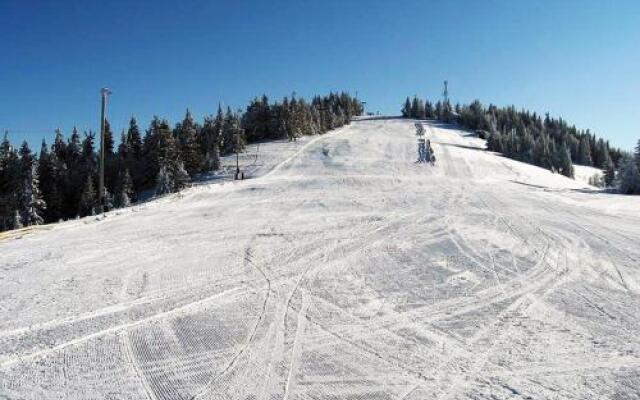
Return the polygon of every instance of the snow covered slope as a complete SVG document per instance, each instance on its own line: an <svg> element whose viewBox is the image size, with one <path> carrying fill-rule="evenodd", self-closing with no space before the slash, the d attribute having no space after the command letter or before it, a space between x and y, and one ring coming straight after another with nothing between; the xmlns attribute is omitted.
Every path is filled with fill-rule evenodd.
<svg viewBox="0 0 640 400"><path fill-rule="evenodd" d="M484 151L482 142L448 126L429 124L427 131L438 159L435 167L418 166L413 121L393 119L361 120L334 132L293 143L264 143L256 160L253 146L244 157L256 179L201 186L98 219L90 218L56 225L47 230L0 241L0 399L401 399L524 398L541 399L632 398L640 392L640 200L600 193L582 183Z"/></svg>
<svg viewBox="0 0 640 400"><path fill-rule="evenodd" d="M603 170L590 166L578 165L574 164L574 175L575 179L584 183L588 184L590 179L597 177L603 180L603 174L604 176Z"/></svg>

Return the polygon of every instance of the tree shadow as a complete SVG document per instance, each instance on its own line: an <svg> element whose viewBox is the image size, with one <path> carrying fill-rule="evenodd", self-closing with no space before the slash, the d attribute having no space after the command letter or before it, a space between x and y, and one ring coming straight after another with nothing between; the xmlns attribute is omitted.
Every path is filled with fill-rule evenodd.
<svg viewBox="0 0 640 400"><path fill-rule="evenodd" d="M486 152L488 151L486 148L475 146L459 144L440 142L435 140L431 140L431 143L434 144L443 145L441 146L455 147L479 151Z"/></svg>
<svg viewBox="0 0 640 400"><path fill-rule="evenodd" d="M610 188L601 189L597 188L555 188L542 185L533 184L510 179L509 181L513 183L533 188L540 189L551 192L571 192L576 193L595 194L617 196L624 195L614 189Z"/></svg>
<svg viewBox="0 0 640 400"><path fill-rule="evenodd" d="M405 120L410 121L411 119L404 118L401 116L359 116L352 118L352 121L375 121L382 120L380 121L389 120ZM420 120L415 120L418 121Z"/></svg>

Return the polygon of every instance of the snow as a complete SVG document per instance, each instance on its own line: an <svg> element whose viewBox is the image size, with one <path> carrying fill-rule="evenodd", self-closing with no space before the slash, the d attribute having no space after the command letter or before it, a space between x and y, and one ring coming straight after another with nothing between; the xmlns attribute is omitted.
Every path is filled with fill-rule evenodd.
<svg viewBox="0 0 640 400"><path fill-rule="evenodd" d="M12 399L391 399L530 398L537 399L632 398L640 392L640 273L640 199L599 192L580 179L574 180L485 151L484 142L450 126L429 121L426 130L437 159L435 167L418 164L413 120L364 119L324 135L250 146L240 162L252 179L231 181L236 157L224 158L225 171L210 182L124 210L4 236L0 248L0 396Z"/></svg>
<svg viewBox="0 0 640 400"><path fill-rule="evenodd" d="M589 179L595 176L601 177L603 176L603 172L601 169L589 166L580 165L574 164L574 179L580 181L586 184L589 184Z"/></svg>

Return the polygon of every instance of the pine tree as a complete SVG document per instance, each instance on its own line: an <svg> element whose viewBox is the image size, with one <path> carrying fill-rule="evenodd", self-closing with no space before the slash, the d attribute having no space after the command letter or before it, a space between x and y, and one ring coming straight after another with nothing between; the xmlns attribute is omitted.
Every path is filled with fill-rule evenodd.
<svg viewBox="0 0 640 400"><path fill-rule="evenodd" d="M403 107L402 110L402 116L405 118L410 118L411 115L412 105L410 100L409 97L407 97Z"/></svg>
<svg viewBox="0 0 640 400"><path fill-rule="evenodd" d="M582 165L590 166L593 164L591 156L591 152L589 140L586 136L582 136L579 143L579 149L578 162Z"/></svg>
<svg viewBox="0 0 640 400"><path fill-rule="evenodd" d="M218 148L220 149L222 146L222 141L223 139L222 134L224 126L225 115L222 109L222 107L219 103L216 115L214 121L214 127L217 133L218 139Z"/></svg>
<svg viewBox="0 0 640 400"><path fill-rule="evenodd" d="M557 157L556 158L558 163L557 165L558 169L562 175L572 178L574 177L574 171L569 151L563 142L558 149Z"/></svg>
<svg viewBox="0 0 640 400"><path fill-rule="evenodd" d="M62 199L57 189L55 165L55 154L49 153L47 142L43 139L39 155L38 170L38 175L40 179L40 188L43 199L47 207L43 215L45 222L54 222L59 220L62 216L61 212L62 204Z"/></svg>
<svg viewBox="0 0 640 400"><path fill-rule="evenodd" d="M168 165L162 164L159 171L157 178L156 190L155 191L156 195L161 195L171 193L173 192L173 177L169 169Z"/></svg>
<svg viewBox="0 0 640 400"><path fill-rule="evenodd" d="M620 192L624 194L636 194L640 193L640 173L637 165L634 159L628 158L623 162L619 175L620 180L619 185Z"/></svg>
<svg viewBox="0 0 640 400"><path fill-rule="evenodd" d="M519 138L521 139L520 146L520 158L523 162L530 163L534 163L534 141L533 137L530 133L526 132Z"/></svg>
<svg viewBox="0 0 640 400"><path fill-rule="evenodd" d="M85 137L82 143L82 158L85 163L89 167L93 168L97 162L95 151L95 144L94 146L95 138L95 134L92 132L87 133L89 134L85 133Z"/></svg>
<svg viewBox="0 0 640 400"><path fill-rule="evenodd" d="M424 119L426 118L426 114L425 105L422 99L419 98L418 101L418 111L417 118L420 119Z"/></svg>
<svg viewBox="0 0 640 400"><path fill-rule="evenodd" d="M337 122L334 128L338 128L342 126L347 124L348 120L347 122L346 116L343 109L339 107L337 107L335 114L335 118Z"/></svg>
<svg viewBox="0 0 640 400"><path fill-rule="evenodd" d="M105 120L104 142L105 154L106 158L114 155L114 146L115 144L109 121Z"/></svg>
<svg viewBox="0 0 640 400"><path fill-rule="evenodd" d="M504 149L502 145L503 139L502 141L502 136L499 131L498 133L497 131L490 134L487 140L487 149L491 151L494 151L499 153L503 153Z"/></svg>
<svg viewBox="0 0 640 400"><path fill-rule="evenodd" d="M24 178L31 170L34 163L34 158L30 148L27 141L23 141L23 142L19 151L21 168L22 172L21 178Z"/></svg>
<svg viewBox="0 0 640 400"><path fill-rule="evenodd" d="M118 191L115 199L114 199L116 207L121 208L130 206L132 197L134 195L134 191L132 181L128 170L125 169L120 179Z"/></svg>
<svg viewBox="0 0 640 400"><path fill-rule="evenodd" d="M160 169L157 180L156 194L159 195L178 192L187 185L189 177L182 162L178 160L174 161L162 159Z"/></svg>
<svg viewBox="0 0 640 400"><path fill-rule="evenodd" d="M12 229L19 229L23 228L22 220L20 215L19 210L15 210L14 215L12 221Z"/></svg>
<svg viewBox="0 0 640 400"><path fill-rule="evenodd" d="M59 182L63 183L61 187L61 192L64 196L63 205L63 211L67 217L74 217L77 212L81 193L83 186L86 173L83 169L87 166L83 163L82 154L82 145L79 132L75 126L68 140L66 150L65 163L67 167L64 178Z"/></svg>
<svg viewBox="0 0 640 400"><path fill-rule="evenodd" d="M548 154L548 143L543 139L545 138L541 138L535 142L533 148L533 157L532 164L547 168L544 166L545 158Z"/></svg>
<svg viewBox="0 0 640 400"><path fill-rule="evenodd" d="M121 137L117 157L113 154L114 142L109 121L105 125L105 208L110 209L111 193L115 193L115 201L119 204L128 202L122 196L123 184L144 190L153 188L163 176L169 178L168 191L177 191L189 182L185 169L192 173L219 168L219 152L232 153L243 148L246 141L288 137L294 140L299 136L316 134L348 124L352 117L363 112L362 104L344 91L321 97L316 95L311 102L295 97L271 104L265 95L250 103L245 114L231 112L229 108L225 114L220 107L216 118L205 120L205 125L201 130L189 114L173 133L166 121L155 118L143 142L135 118L130 119L128 132ZM0 230L11 228L16 220L15 213L18 209L20 224L28 224L56 221L89 213L96 209L95 177L98 159L95 150L95 137L91 132L82 139L75 127L67 141L60 130L56 130L54 142L49 148L44 140L38 161L24 145L19 156L6 137L0 146ZM417 116L428 115L423 100L417 99ZM133 189L124 189L131 201ZM190 162L194 158L201 158L204 162ZM36 210L34 215L24 209ZM38 205L46 203L46 209ZM239 135L244 129L245 135Z"/></svg>
<svg viewBox="0 0 640 400"><path fill-rule="evenodd" d="M236 114L235 115L228 106L224 119L222 127L222 142L221 153L225 155L234 153L237 151L241 151L244 147L244 139L241 134L240 129L240 122Z"/></svg>
<svg viewBox="0 0 640 400"><path fill-rule="evenodd" d="M89 175L87 179L81 196L79 214L80 216L95 215L96 211L98 205L96 192L93 181L92 177Z"/></svg>
<svg viewBox="0 0 640 400"><path fill-rule="evenodd" d="M114 150L115 144L114 136L110 124L108 120L105 120L105 137L104 141L105 149L105 165L104 186L108 193L113 193L117 182L119 169L118 160L115 156Z"/></svg>
<svg viewBox="0 0 640 400"><path fill-rule="evenodd" d="M417 96L414 96L414 97L411 104L410 118L419 118L420 110L419 104Z"/></svg>
<svg viewBox="0 0 640 400"><path fill-rule="evenodd" d="M614 182L616 177L615 170L615 166L610 156L607 153L607 158L605 162L604 163L604 182L607 187L608 187L612 186Z"/></svg>
<svg viewBox="0 0 640 400"><path fill-rule="evenodd" d="M425 118L430 119L435 118L435 112L432 103L427 100L425 100Z"/></svg>
<svg viewBox="0 0 640 400"><path fill-rule="evenodd" d="M137 160L141 159L142 155L142 140L141 135L136 119L132 117L129 123L129 127L127 133L127 139L128 147L131 151L133 157Z"/></svg>
<svg viewBox="0 0 640 400"><path fill-rule="evenodd" d="M272 111L267 96L263 95L260 99L256 98L248 105L242 119L242 126L246 129L247 142L253 142L271 138L273 134L272 129Z"/></svg>
<svg viewBox="0 0 640 400"><path fill-rule="evenodd" d="M594 152L593 165L599 168L604 169L606 168L606 164L607 158L610 158L608 147L605 143L603 139L599 139L596 144L596 148L591 150Z"/></svg>
<svg viewBox="0 0 640 400"><path fill-rule="evenodd" d="M42 198L39 188L38 181L37 165L28 144L25 140L21 147L20 152L21 174L20 178L22 182L21 192L20 211L21 220L22 224L26 226L42 224L44 221L41 215L46 207L45 203Z"/></svg>
<svg viewBox="0 0 640 400"><path fill-rule="evenodd" d="M197 127L189 110L187 109L185 117L181 124L176 127L176 134L179 144L181 157L184 163L185 168L189 175L193 176L201 171L202 167L202 161L199 142L197 136Z"/></svg>
<svg viewBox="0 0 640 400"><path fill-rule="evenodd" d="M153 181L153 177L150 178L145 176L146 173L149 169L148 161L143 158L144 148L140 131L136 120L133 116L129 122L129 127L126 135L128 154L124 164L124 168L129 170L131 175L132 181L135 188L140 189L145 188L145 184ZM134 192L133 196L135 199L136 195ZM119 169L122 169L122 165Z"/></svg>
<svg viewBox="0 0 640 400"><path fill-rule="evenodd" d="M8 138L8 133L5 132L4 139L0 145L0 230L12 229L14 227L15 215L19 207L19 197L21 181L21 166L17 151L11 144Z"/></svg>
<svg viewBox="0 0 640 400"><path fill-rule="evenodd" d="M174 178L174 189L173 187L174 192L177 192L188 186L189 180L189 176L184 167L184 163L182 161L178 161L177 164L172 164L173 171L172 171Z"/></svg>
<svg viewBox="0 0 640 400"><path fill-rule="evenodd" d="M46 200L50 207L55 207L55 216L56 220L64 218L68 218L77 213L77 209L72 211L73 205L69 205L68 197L69 189L67 154L66 144L63 133L56 128L54 141L51 147L51 158L53 165L54 176L52 182L53 182L55 197L51 203L47 198Z"/></svg>
<svg viewBox="0 0 640 400"><path fill-rule="evenodd" d="M77 162L79 160L81 153L81 147L80 136L76 127L74 127L66 148L66 155L65 159L68 164Z"/></svg>
<svg viewBox="0 0 640 400"><path fill-rule="evenodd" d="M34 225L40 225L44 223L43 212L46 208L46 204L42 197L39 186L37 163L33 163L28 174L24 178L24 183L22 193L22 200L21 215L22 223L27 226Z"/></svg>
<svg viewBox="0 0 640 400"><path fill-rule="evenodd" d="M52 145L52 151L61 162L65 162L67 154L66 148L66 144L64 140L64 136L60 130L56 128L55 133L54 143Z"/></svg>
<svg viewBox="0 0 640 400"><path fill-rule="evenodd" d="M434 115L439 120L446 121L455 119L465 129L488 131L487 146L489 150L500 152L508 157L535 164L553 171L562 171L570 175L573 168L573 161L594 165L603 169L607 169L607 160L611 159L615 167L623 156L619 149L610 149L608 143L601 139L597 139L590 131L580 131L574 126L569 126L562 118L555 119L546 114L543 118L534 113L526 111L517 111L514 106L499 108L491 104L485 109L479 101L475 101L469 105L455 105L456 115L451 111L449 104L438 101L435 106ZM425 116L429 117L431 105L425 101ZM569 152L569 160L561 149L562 145Z"/></svg>
<svg viewBox="0 0 640 400"><path fill-rule="evenodd" d="M227 110L224 116L221 128L221 154L226 155L232 153L235 145L234 142L235 140L234 135L235 133L232 128L233 124L233 118L232 113L230 107L227 107Z"/></svg>
<svg viewBox="0 0 640 400"><path fill-rule="evenodd" d="M121 163L125 163L127 159L131 156L131 151L129 145L129 143L125 134L124 129L121 134L121 138L120 143L118 146L118 150L117 152L118 158Z"/></svg>
<svg viewBox="0 0 640 400"><path fill-rule="evenodd" d="M312 134L321 134L322 132L321 119L321 115L319 110L314 106L312 106L310 110L312 123L313 125L313 130Z"/></svg>
<svg viewBox="0 0 640 400"><path fill-rule="evenodd" d="M175 141L166 120L162 120L158 117L154 116L149 128L144 139L143 148L143 158L144 162L140 176L140 181L136 183L136 177L133 177L134 181L134 185L138 188L152 188L156 186L157 178L160 168L160 157L165 153L167 148L172 147L175 152Z"/></svg>
<svg viewBox="0 0 640 400"><path fill-rule="evenodd" d="M188 182L189 177L181 160L178 146L179 146L171 132L167 121L155 121L152 123L154 132L152 142L153 147L152 152L157 163L156 186L156 194L162 194L176 192L185 187Z"/></svg>
<svg viewBox="0 0 640 400"><path fill-rule="evenodd" d="M296 141L301 134L301 116L299 111L298 102L294 95L292 97L291 101L289 104L289 108L288 117L286 121L286 130L289 141Z"/></svg>
<svg viewBox="0 0 640 400"><path fill-rule="evenodd" d="M103 190L104 190L103 201L103 212L107 212L113 209L114 207L114 199L111 193L107 188L106 185Z"/></svg>
<svg viewBox="0 0 640 400"><path fill-rule="evenodd" d="M202 140L202 150L204 151L203 170L206 172L218 170L220 166L219 150L220 132L217 126L217 118L207 117L205 119L201 134Z"/></svg>

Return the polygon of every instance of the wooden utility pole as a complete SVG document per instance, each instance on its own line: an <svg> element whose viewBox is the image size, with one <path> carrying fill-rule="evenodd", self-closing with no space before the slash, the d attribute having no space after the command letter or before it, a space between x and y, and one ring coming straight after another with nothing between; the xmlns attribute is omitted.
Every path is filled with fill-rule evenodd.
<svg viewBox="0 0 640 400"><path fill-rule="evenodd" d="M239 163L240 139L240 135L244 133L244 129L239 129L236 134L236 167L235 180L240 180L244 179L244 173L240 174Z"/></svg>
<svg viewBox="0 0 640 400"><path fill-rule="evenodd" d="M98 198L99 202L98 207L98 212L103 214L104 210L104 200L105 194L104 183L105 161L105 125L106 101L111 92L108 88L101 88L101 107L100 152L99 178L98 193Z"/></svg>

